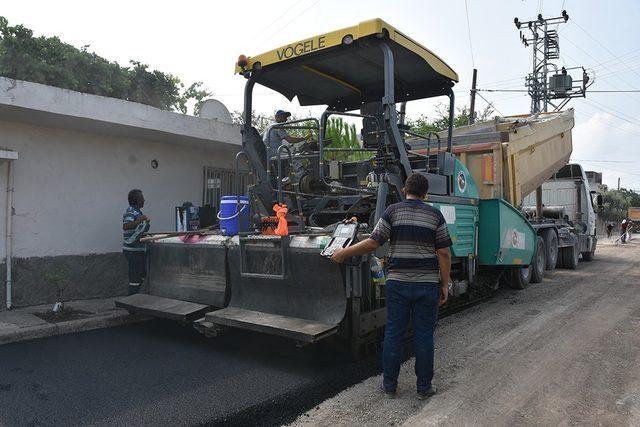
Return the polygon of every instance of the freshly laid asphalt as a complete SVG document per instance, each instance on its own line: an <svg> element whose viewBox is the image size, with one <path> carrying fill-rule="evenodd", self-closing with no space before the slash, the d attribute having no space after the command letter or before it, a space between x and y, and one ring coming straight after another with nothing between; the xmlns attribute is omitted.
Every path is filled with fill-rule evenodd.
<svg viewBox="0 0 640 427"><path fill-rule="evenodd" d="M166 321L154 321L0 346L0 425L217 425L274 425L293 420L298 415L345 388L379 371L380 361L375 357L355 363L334 344L330 343L299 349L287 340L239 331L229 331L217 338L206 339L194 330Z"/></svg>

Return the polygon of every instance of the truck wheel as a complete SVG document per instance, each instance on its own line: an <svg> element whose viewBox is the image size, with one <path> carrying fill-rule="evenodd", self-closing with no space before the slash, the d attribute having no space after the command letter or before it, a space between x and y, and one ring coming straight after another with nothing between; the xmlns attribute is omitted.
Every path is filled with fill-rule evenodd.
<svg viewBox="0 0 640 427"><path fill-rule="evenodd" d="M594 242L591 250L587 252L583 252L582 255L583 260L586 261L590 262L591 261L594 259L596 247L596 243Z"/></svg>
<svg viewBox="0 0 640 427"><path fill-rule="evenodd" d="M546 253L544 241L542 237L537 236L536 241L536 245L534 255L529 269L530 271L530 283L538 283L542 282L546 265Z"/></svg>
<svg viewBox="0 0 640 427"><path fill-rule="evenodd" d="M523 267L513 267L511 269L510 280L509 284L511 288L518 290L523 290L527 287L530 281L531 276L530 272L532 267L521 268Z"/></svg>
<svg viewBox="0 0 640 427"><path fill-rule="evenodd" d="M545 246L546 258L546 270L551 271L555 269L557 265L558 261L559 248L558 247L558 237L555 231L551 229L546 229L543 233L544 242Z"/></svg>
<svg viewBox="0 0 640 427"><path fill-rule="evenodd" d="M576 246L570 246L568 247L562 248L563 267L569 269L576 269L578 265L579 261L579 252Z"/></svg>
<svg viewBox="0 0 640 427"><path fill-rule="evenodd" d="M588 261L589 262L593 260L595 255L595 248L593 251L585 252L582 253L582 257L584 261Z"/></svg>

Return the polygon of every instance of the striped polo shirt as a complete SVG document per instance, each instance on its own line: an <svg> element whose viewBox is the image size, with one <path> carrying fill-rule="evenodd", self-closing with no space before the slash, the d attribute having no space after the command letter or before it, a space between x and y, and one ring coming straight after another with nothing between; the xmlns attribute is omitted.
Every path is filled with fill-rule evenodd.
<svg viewBox="0 0 640 427"><path fill-rule="evenodd" d="M370 237L381 245L390 239L390 245L386 265L388 272L387 279L409 282L432 282L436 283L440 282L439 267L436 251L438 249L450 247L452 243L445 220L441 212L420 200L407 200L392 205L387 208L377 224Z"/></svg>
<svg viewBox="0 0 640 427"><path fill-rule="evenodd" d="M125 230L123 230L123 250L130 251L146 251L146 244L139 242L139 237L150 228L146 221L139 224L136 228ZM142 211L130 205L125 211L123 215L123 224L135 221L139 216L143 215Z"/></svg>

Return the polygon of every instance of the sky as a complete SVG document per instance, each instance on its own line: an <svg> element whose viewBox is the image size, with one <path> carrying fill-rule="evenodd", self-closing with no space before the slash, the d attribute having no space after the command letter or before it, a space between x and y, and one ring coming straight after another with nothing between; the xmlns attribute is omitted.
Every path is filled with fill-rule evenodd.
<svg viewBox="0 0 640 427"><path fill-rule="evenodd" d="M640 56L639 35L640 2L632 0L603 1L599 0L400 0L281 0L277 2L247 0L231 2L214 1L112 0L108 2L66 1L2 0L0 12L12 25L22 24L32 29L36 35L56 36L78 47L89 45L89 50L125 66L131 58L146 63L152 68L177 75L186 83L200 81L232 111L241 111L244 79L234 74L234 64L239 54L254 55L298 40L344 27L375 17L383 19L436 53L459 74L460 81L455 88L457 106L468 105L473 67L478 68L478 87L482 89L524 89L524 78L531 66L531 49L523 46L513 22L514 16L523 21L533 19L540 13L545 17L559 16L563 8L569 13L569 22L559 26L560 52L559 66L583 66L596 76L590 90L635 90L639 92L588 93L586 99L573 99L568 106L575 109L576 125L573 131L573 160L582 163L586 169L602 171L604 184L615 188L620 177L621 187L640 190L640 155L637 146L640 139ZM530 111L530 101L526 93L504 92L480 92L477 111L491 101L498 115L521 114ZM288 109L299 115L319 114L321 109L302 108L264 87L256 87L254 109L270 115L276 108ZM413 102L408 105L408 116L435 115L434 102Z"/></svg>

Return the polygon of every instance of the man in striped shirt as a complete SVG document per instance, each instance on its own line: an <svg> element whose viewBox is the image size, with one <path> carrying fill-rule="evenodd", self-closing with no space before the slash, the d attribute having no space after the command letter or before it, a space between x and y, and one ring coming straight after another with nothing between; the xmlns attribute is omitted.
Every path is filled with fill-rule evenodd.
<svg viewBox="0 0 640 427"><path fill-rule="evenodd" d="M350 257L372 253L381 245L390 240L386 263L387 274L386 293L387 322L385 332L383 354L383 389L389 397L395 396L402 357L402 341L411 315L416 359L415 364L418 399L425 399L436 393L432 384L434 361L434 331L439 307L447 301L451 262L450 248L452 244L444 217L440 211L422 202L428 193L428 180L423 175L414 173L406 181L404 191L407 200L389 206L380 219L370 237L350 247L333 252L332 260L339 263Z"/></svg>
<svg viewBox="0 0 640 427"><path fill-rule="evenodd" d="M141 235L149 229L150 219L141 212L145 201L141 190L135 188L129 192L128 197L129 206L125 211L123 215L123 252L128 262L129 280L129 295L134 294L139 292L140 286L146 276L146 245L140 241Z"/></svg>

